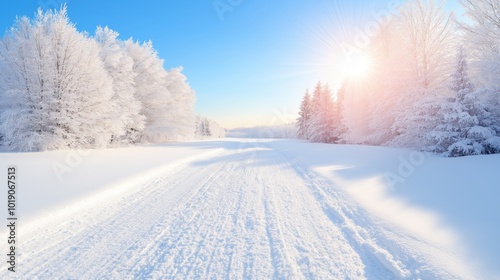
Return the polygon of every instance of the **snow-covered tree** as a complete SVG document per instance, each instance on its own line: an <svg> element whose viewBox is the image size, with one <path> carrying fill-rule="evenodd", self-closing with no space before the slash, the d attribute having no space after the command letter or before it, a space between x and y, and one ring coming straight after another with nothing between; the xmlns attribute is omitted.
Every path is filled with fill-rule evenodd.
<svg viewBox="0 0 500 280"><path fill-rule="evenodd" d="M205 117L200 116L196 116L195 130L195 134L196 138L200 139L219 138L224 138L226 135L226 129L222 128L218 123Z"/></svg>
<svg viewBox="0 0 500 280"><path fill-rule="evenodd" d="M337 141L342 138L348 130L344 123L344 116L345 106L344 102L345 100L345 96L347 92L346 82L344 80L337 91L335 100L334 105L334 119L333 117L334 125L334 130L333 132Z"/></svg>
<svg viewBox="0 0 500 280"><path fill-rule="evenodd" d="M296 124L298 138L308 140L315 142L332 143L338 142L342 134L346 132L347 128L343 124L343 104L346 88L342 85L336 94L335 100L333 99L331 91L328 85L323 86L319 81L315 88L312 99L307 89L303 98L300 109L298 118Z"/></svg>
<svg viewBox="0 0 500 280"><path fill-rule="evenodd" d="M500 2L496 0L460 0L465 9L465 14L468 20L461 23L462 28L465 32L464 42L468 46L468 50L471 55L471 70L474 82L479 88L483 88L482 95L477 97L487 104L487 108L494 116L494 123L492 127L498 135L500 132L500 83L497 82L500 80Z"/></svg>
<svg viewBox="0 0 500 280"><path fill-rule="evenodd" d="M140 114L146 117L145 127L142 133L142 137L141 141L148 142L159 142L169 140L165 132L166 128L170 125L168 121L169 113L168 108L171 101L171 95L166 86L166 81L168 74L163 65L163 60L159 58L157 53L154 49L151 42L141 44L130 39L125 42L128 53L133 60L133 70L135 74L134 82L136 93L136 97L142 104Z"/></svg>
<svg viewBox="0 0 500 280"><path fill-rule="evenodd" d="M310 134L309 138L312 142L333 143L339 140L335 134L335 106L332 99L331 91L327 85L324 86L318 81L313 94L312 103L312 110L313 114L311 119Z"/></svg>
<svg viewBox="0 0 500 280"><path fill-rule="evenodd" d="M195 132L196 136L198 136L202 138L212 136L210 124L209 120L206 118L197 116L196 119L196 128Z"/></svg>
<svg viewBox="0 0 500 280"><path fill-rule="evenodd" d="M129 55L133 58L134 64L136 96L142 104L141 112L146 118L146 124L143 134L143 141L152 142L159 142L171 140L180 140L193 138L194 134L193 124L195 119L193 110L195 98L194 92L186 82L186 78L181 72L183 68L175 68L169 71L165 70L163 66L163 61L159 58L157 53L153 48L151 42L141 44L128 40L126 44Z"/></svg>
<svg viewBox="0 0 500 280"><path fill-rule="evenodd" d="M170 94L170 100L168 108L169 112L166 120L170 123L169 132L169 139L178 140L192 139L194 136L194 131L192 125L195 120L194 108L195 98L195 92L189 85L186 80L187 80L186 76L182 73L183 67L179 67L169 70L166 82L166 86Z"/></svg>
<svg viewBox="0 0 500 280"><path fill-rule="evenodd" d="M436 101L440 99L445 90L443 86L449 76L451 64L450 56L454 42L453 38L452 17L447 15L444 11L444 1L432 0L427 1L421 0L411 0L401 9L398 21L401 27L400 31L408 38L400 43L407 54L407 59L402 61L403 69L406 76L405 81L408 87L400 92L397 107L394 113L394 123L391 130L397 135L395 139L391 140L390 144L395 146L415 148L423 148L427 145L425 136L437 123L437 110Z"/></svg>
<svg viewBox="0 0 500 280"><path fill-rule="evenodd" d="M74 25L69 21L65 6L59 11L38 12L33 21L25 17L19 19L1 41L0 48L0 82L2 105L0 133L4 136L4 145L9 149L19 151L34 151L52 149L105 147L109 142L112 135L120 135L123 128L114 119L111 99L113 95L112 80L105 69L99 56L101 48L93 39L77 31Z"/></svg>
<svg viewBox="0 0 500 280"><path fill-rule="evenodd" d="M203 134L210 137L211 136L212 136L209 120L208 122L208 119L205 119L203 123Z"/></svg>
<svg viewBox="0 0 500 280"><path fill-rule="evenodd" d="M121 122L124 130L122 135L114 135L112 141L117 143L130 144L139 142L141 136L141 132L144 128L145 124L145 116L141 114L141 104L136 97L136 88L134 82L137 74L134 71L134 61L127 51L126 47L124 42L118 39L118 33L108 28L97 27L95 39L101 47L101 59L103 60L105 67L109 74L113 79L113 89L114 93L112 99L116 120Z"/></svg>
<svg viewBox="0 0 500 280"><path fill-rule="evenodd" d="M495 142L493 138L496 132L490 127L492 123L491 118L491 114L486 110L486 106L479 98L481 91L474 91L474 88L469 78L467 58L462 46L458 52L455 72L452 76L452 81L451 90L454 96L445 100L439 111L441 118L440 122L433 131L428 134L433 143L431 150L437 152L443 152L449 156L462 156L496 152Z"/></svg>
<svg viewBox="0 0 500 280"><path fill-rule="evenodd" d="M400 96L408 88L407 84L406 65L401 63L407 55L405 48L401 48L401 41L405 39L406 35L401 30L400 18L393 18L381 25L380 32L373 39L369 51L373 67L368 80L365 85L366 89L369 93L364 95L369 101L365 109L368 113L368 118L366 119L368 135L365 136L364 143L375 145L385 145L396 137L395 133L391 128L394 124Z"/></svg>
<svg viewBox="0 0 500 280"><path fill-rule="evenodd" d="M297 120L297 135L299 139L303 139L305 140L309 139L310 135L310 130L312 115L313 114L312 109L312 103L310 94L308 90L306 90L306 92L302 100L299 113L299 117Z"/></svg>
<svg viewBox="0 0 500 280"><path fill-rule="evenodd" d="M490 89L489 86L499 87L497 82L500 76L500 2L496 0L459 0L465 9L465 15L468 20L461 22L461 27L466 33L465 41L471 51L475 69L481 82Z"/></svg>
<svg viewBox="0 0 500 280"><path fill-rule="evenodd" d="M444 73L449 73L453 66L454 35L453 26L454 21L452 15L445 12L445 0L409 0L402 8L398 17L399 31L403 33L406 38L404 41L400 42L406 54L407 61L401 61L405 64L405 71L408 76L408 81L415 81L415 85L425 89L435 88L447 81L449 76Z"/></svg>
<svg viewBox="0 0 500 280"><path fill-rule="evenodd" d="M26 17L17 19L14 25L0 41L0 132L1 144L7 149L18 151L34 151L51 149L94 148L145 141L154 142L192 138L194 133L193 122L194 93L186 82L186 78L179 67L168 71L163 68L163 63L150 43L141 44L117 39L118 33L106 28L98 28L93 39L85 33L78 32L67 16L66 6L59 11L39 11L33 20Z"/></svg>

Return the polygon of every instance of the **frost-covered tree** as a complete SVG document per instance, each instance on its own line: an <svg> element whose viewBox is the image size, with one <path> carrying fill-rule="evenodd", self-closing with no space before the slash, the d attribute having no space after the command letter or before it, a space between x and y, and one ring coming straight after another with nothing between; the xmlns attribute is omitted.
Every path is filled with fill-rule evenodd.
<svg viewBox="0 0 500 280"><path fill-rule="evenodd" d="M169 113L167 116L166 120L170 125L167 131L168 131L169 139L178 140L192 139L194 135L192 124L195 120L194 108L195 98L195 91L188 85L186 76L182 73L183 67L177 67L179 68L174 68L168 71L168 75L166 81L166 86L170 94L170 101L168 107Z"/></svg>
<svg viewBox="0 0 500 280"><path fill-rule="evenodd" d="M101 47L100 54L106 69L113 80L113 93L112 102L116 121L121 122L124 131L119 135L113 135L112 141L116 143L131 144L139 142L141 136L141 132L144 128L145 124L145 116L141 114L141 104L136 96L136 88L134 82L137 75L134 71L134 61L127 51L125 43L118 39L118 33L108 28L97 27L95 39Z"/></svg>
<svg viewBox="0 0 500 280"><path fill-rule="evenodd" d="M312 110L313 114L311 120L310 140L313 142L330 143L335 143L338 139L335 134L335 106L332 99L331 92L327 84L324 86L318 81L313 94L312 103Z"/></svg>
<svg viewBox="0 0 500 280"><path fill-rule="evenodd" d="M334 131L333 131L336 141L343 138L343 136L348 130L344 123L344 117L345 105L344 103L347 90L346 82L344 80L337 91L335 100L334 105L334 119L333 117L334 125Z"/></svg>
<svg viewBox="0 0 500 280"><path fill-rule="evenodd" d="M210 125L209 121L207 120L209 119L205 119L204 122L203 128L204 128L203 134L207 136L212 136Z"/></svg>
<svg viewBox="0 0 500 280"><path fill-rule="evenodd" d="M303 139L305 140L309 139L310 135L310 130L312 115L313 114L312 109L312 103L310 94L308 90L307 89L302 100L299 113L299 117L296 124L297 126L297 135L299 139Z"/></svg>
<svg viewBox="0 0 500 280"><path fill-rule="evenodd" d="M487 104L487 109L493 114L495 122L492 126L495 130L497 134L500 133L500 85L498 82L500 79L500 2L495 0L461 0L466 12L465 14L468 20L461 23L462 30L465 30L465 42L471 55L471 68L474 80L478 87L483 88L482 95L478 97Z"/></svg>
<svg viewBox="0 0 500 280"><path fill-rule="evenodd" d="M437 123L437 109L436 102L443 94L445 84L450 72L452 47L454 43L452 17L447 15L444 11L444 1L432 0L427 1L421 0L410 0L401 10L397 21L400 26L400 30L407 38L400 43L407 54L406 59L402 61L403 69L406 77L404 79L407 84L407 88L400 91L397 107L394 113L394 123L391 129L397 136L388 143L395 146L415 148L423 148L427 145L425 136Z"/></svg>
<svg viewBox="0 0 500 280"><path fill-rule="evenodd" d="M74 25L69 21L65 6L59 11L38 12L33 20L24 17L17 20L14 25L1 41L0 48L0 86L2 105L0 133L4 136L4 145L9 149L19 151L34 151L52 149L105 147L109 142L112 135L119 135L123 129L119 123L114 122L113 110L111 101L113 93L112 82L99 56L100 47L93 39L77 31Z"/></svg>
<svg viewBox="0 0 500 280"><path fill-rule="evenodd" d="M219 124L214 121L207 118L206 117L196 116L195 130L195 134L196 138L200 139L217 138L222 138L226 136L226 129L222 128Z"/></svg>
<svg viewBox="0 0 500 280"><path fill-rule="evenodd" d="M415 81L416 85L424 89L435 88L448 80L448 75L442 75L445 73L449 73L452 68L453 62L454 38L453 25L454 21L452 15L446 13L444 8L445 0L411 0L402 7L397 22L399 31L403 33L407 40L401 42L407 60L402 62L406 64L404 69L408 76L408 81Z"/></svg>
<svg viewBox="0 0 500 280"><path fill-rule="evenodd" d="M211 135L210 123L209 122L207 118L199 118L197 128L198 135L204 137L210 137Z"/></svg>
<svg viewBox="0 0 500 280"><path fill-rule="evenodd" d="M366 87L369 92L366 97L369 101L366 109L370 115L366 121L369 133L365 138L365 143L373 145L385 145L397 136L395 132L392 128L394 125L401 93L405 92L408 87L407 79L406 63L401 63L407 56L406 50L401 45L401 41L405 39L406 35L401 30L400 18L393 18L381 25L380 32L373 39L369 51L374 70L370 74L369 80L366 83Z"/></svg>
<svg viewBox="0 0 500 280"><path fill-rule="evenodd" d="M396 115L394 124L392 130L396 137L387 143L391 146L421 149L426 148L429 144L428 139L426 136L439 122L439 111L440 91L420 88L409 88L405 94L408 96L406 100L402 100L398 105L401 107L396 110ZM406 107L406 112L401 109Z"/></svg>
<svg viewBox="0 0 500 280"><path fill-rule="evenodd" d="M492 125L491 114L485 109L486 107L479 97L482 91L475 91L468 74L468 65L466 56L463 47L458 50L456 69L452 77L452 84L450 88L454 96L445 100L441 107L439 112L441 117L440 124L428 135L434 144L430 149L436 152L442 152L446 155L451 156L462 156L496 152L495 150L500 147L496 147L495 132L490 126Z"/></svg>
<svg viewBox="0 0 500 280"><path fill-rule="evenodd" d="M166 81L168 74L163 65L163 60L159 58L157 53L154 49L151 42L141 44L130 39L125 42L128 53L133 60L134 82L136 93L136 98L142 103L140 114L146 117L145 127L142 133L141 141L146 142L159 142L168 140L168 136L165 133L165 128L169 128L168 117L168 108L171 97L171 95L166 86Z"/></svg>
<svg viewBox="0 0 500 280"><path fill-rule="evenodd" d="M480 81L483 84L489 89L495 88L499 88L498 81L500 78L500 2L496 0L460 0L465 9L465 14L468 20L461 23L461 27L466 33L465 41L469 47L474 62L473 65Z"/></svg>
<svg viewBox="0 0 500 280"><path fill-rule="evenodd" d="M141 112L146 118L146 123L143 135L142 140L148 142L159 142L171 140L176 140L191 139L194 135L193 123L195 122L193 108L195 99L194 92L186 82L186 78L181 72L183 68L175 68L169 71L165 70L163 66L163 61L159 58L157 53L153 48L151 42L140 44L129 40L125 42L127 50L134 62L134 67L135 77L134 82L136 90L136 96L142 105Z"/></svg>
<svg viewBox="0 0 500 280"><path fill-rule="evenodd" d="M150 43L141 44L117 39L118 33L106 28L98 28L93 39L85 33L78 32L67 16L66 6L59 11L39 11L33 20L26 17L17 19L14 25L0 41L0 135L2 147L17 151L33 151L55 149L106 147L110 144L128 144L143 141L154 142L193 138L193 118L194 93L186 82L186 78L179 67L168 71L163 68L163 63Z"/></svg>
<svg viewBox="0 0 500 280"><path fill-rule="evenodd" d="M309 140L314 142L331 143L335 143L339 141L342 134L346 132L347 128L343 125L343 103L345 96L345 87L342 85L336 94L335 100L333 99L331 91L328 85L323 86L319 81L315 88L312 99L307 89L302 101L296 125L297 130L296 135L299 139Z"/></svg>

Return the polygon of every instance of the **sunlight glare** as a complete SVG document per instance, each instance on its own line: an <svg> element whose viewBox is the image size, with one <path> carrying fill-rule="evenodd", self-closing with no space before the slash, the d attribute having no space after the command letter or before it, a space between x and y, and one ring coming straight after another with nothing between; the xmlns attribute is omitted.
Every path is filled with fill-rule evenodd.
<svg viewBox="0 0 500 280"><path fill-rule="evenodd" d="M344 69L346 76L350 78L362 78L364 77L370 72L371 68L371 62L368 56L364 55L359 55L353 58L345 64Z"/></svg>

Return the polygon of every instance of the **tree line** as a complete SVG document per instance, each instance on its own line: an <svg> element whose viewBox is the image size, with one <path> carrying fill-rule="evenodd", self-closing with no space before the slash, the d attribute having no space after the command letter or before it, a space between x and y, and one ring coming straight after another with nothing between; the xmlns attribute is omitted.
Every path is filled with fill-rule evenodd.
<svg viewBox="0 0 500 280"><path fill-rule="evenodd" d="M370 58L372 69L365 78L347 77L334 95L327 85L318 84L311 95L307 91L302 101L297 125L299 138L315 142L368 144L410 148L439 153L448 156L458 156L500 153L500 2L495 0L461 0L467 20L461 21L444 11L445 2L436 0L410 0L401 7L397 14L382 23L378 32L372 39L369 47L364 50L364 55Z"/></svg>
<svg viewBox="0 0 500 280"><path fill-rule="evenodd" d="M78 31L67 15L66 6L57 11L38 11L34 18L19 17L0 41L0 143L4 149L14 151L34 151L82 148L94 148L141 143L153 143L194 137L194 92L187 83L181 68L166 70L151 42L142 43L118 39L118 33L108 28L98 27L93 36Z"/></svg>
<svg viewBox="0 0 500 280"><path fill-rule="evenodd" d="M218 123L212 120L202 116L196 116L195 121L195 138L200 139L204 139L223 138L226 136L227 130L219 125Z"/></svg>

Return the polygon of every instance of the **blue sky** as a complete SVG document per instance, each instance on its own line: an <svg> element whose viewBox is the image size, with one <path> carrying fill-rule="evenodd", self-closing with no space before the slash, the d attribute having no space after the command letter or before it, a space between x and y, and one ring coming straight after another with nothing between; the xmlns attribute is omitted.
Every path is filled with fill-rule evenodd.
<svg viewBox="0 0 500 280"><path fill-rule="evenodd" d="M37 1L19 0L15 1L4 1L0 6L0 28L6 30L11 26L16 16L27 15L31 17L39 6L45 9L67 3L69 16L79 30L94 33L96 26L107 26L119 32L122 39L133 38L140 41L152 40L154 46L165 61L165 68L182 66L190 84L197 92L196 112L213 119L228 128L248 126L277 124L294 120L305 88L312 88L318 80L328 82L334 89L343 75L339 66L344 63L345 57L340 47L340 42L349 42L357 31L363 29L375 19L373 15L390 9L390 0L355 0L351 1L333 0L308 1L304 0L275 1L263 0L213 0L153 1L59 0L43 0ZM454 10L457 6L455 1L449 1L448 8Z"/></svg>

